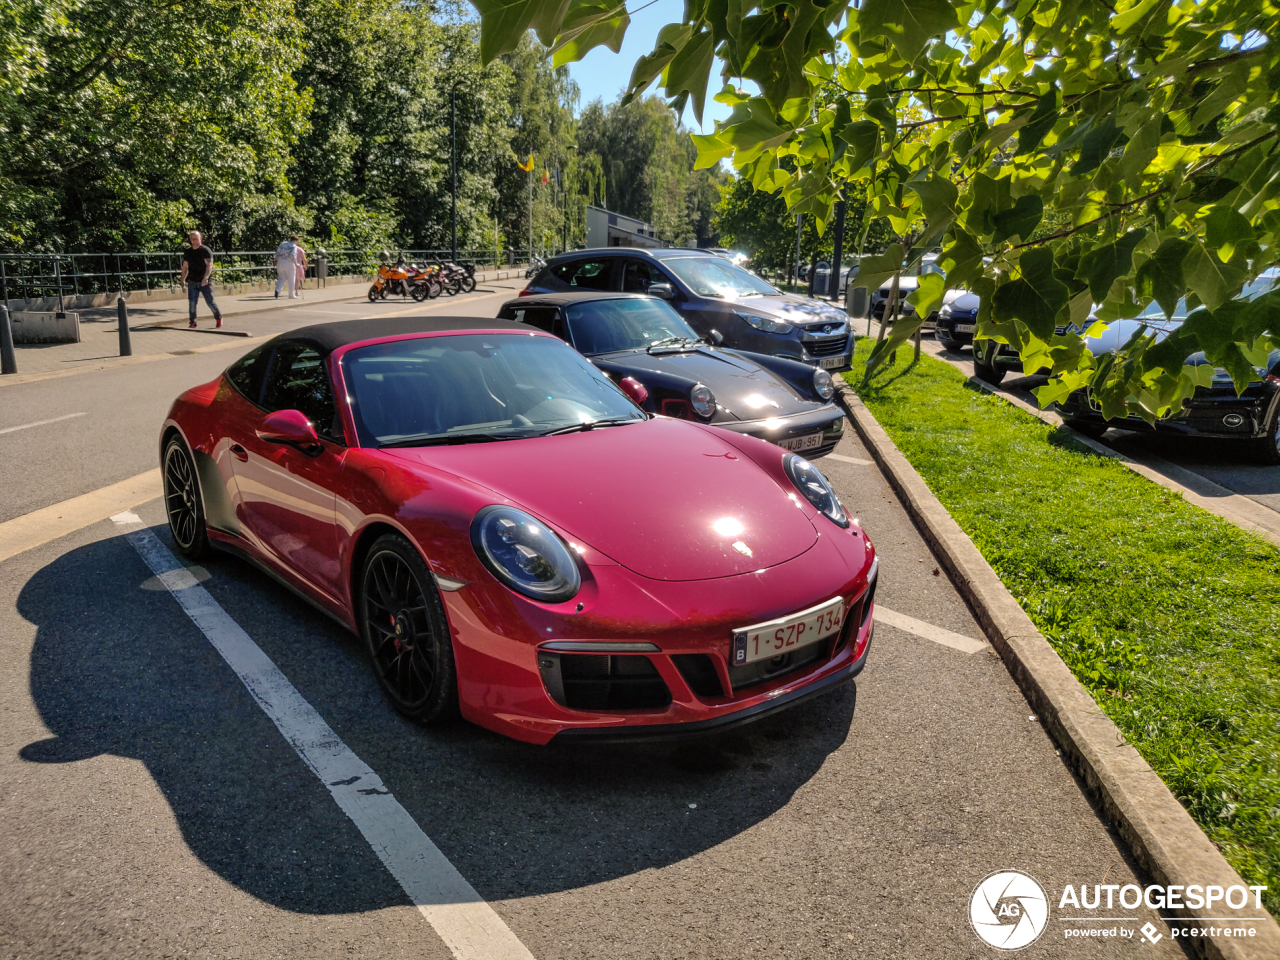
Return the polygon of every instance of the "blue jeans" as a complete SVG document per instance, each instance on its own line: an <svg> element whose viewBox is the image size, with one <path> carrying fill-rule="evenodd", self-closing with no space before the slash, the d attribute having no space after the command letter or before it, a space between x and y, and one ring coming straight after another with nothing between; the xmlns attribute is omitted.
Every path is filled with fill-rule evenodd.
<svg viewBox="0 0 1280 960"><path fill-rule="evenodd" d="M188 281L189 319L193 322L196 318L198 301L201 293L216 319L221 319L221 313L213 298L212 288L211 284L200 285L194 281Z"/></svg>

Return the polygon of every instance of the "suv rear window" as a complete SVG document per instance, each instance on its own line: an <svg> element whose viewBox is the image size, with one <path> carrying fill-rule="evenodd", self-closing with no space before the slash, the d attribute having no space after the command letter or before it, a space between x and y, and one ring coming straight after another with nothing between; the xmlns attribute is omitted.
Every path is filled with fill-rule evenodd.
<svg viewBox="0 0 1280 960"><path fill-rule="evenodd" d="M610 282L612 261L604 258L578 260L558 265L552 268L552 274L563 283L571 287L601 291L611 290Z"/></svg>

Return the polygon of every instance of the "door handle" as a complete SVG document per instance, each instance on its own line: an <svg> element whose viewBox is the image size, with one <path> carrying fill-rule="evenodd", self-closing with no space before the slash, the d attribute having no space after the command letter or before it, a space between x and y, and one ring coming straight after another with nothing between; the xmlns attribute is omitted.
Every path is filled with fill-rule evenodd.
<svg viewBox="0 0 1280 960"><path fill-rule="evenodd" d="M249 458L248 453L245 448L238 444L232 444L230 450L235 457L242 462L247 462Z"/></svg>

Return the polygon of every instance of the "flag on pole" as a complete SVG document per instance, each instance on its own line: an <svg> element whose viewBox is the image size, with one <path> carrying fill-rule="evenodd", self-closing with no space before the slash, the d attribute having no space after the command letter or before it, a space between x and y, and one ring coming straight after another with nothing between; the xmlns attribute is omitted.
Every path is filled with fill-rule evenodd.
<svg viewBox="0 0 1280 960"><path fill-rule="evenodd" d="M549 180L549 176L547 168L544 166L542 173L541 184L546 185Z"/></svg>
<svg viewBox="0 0 1280 960"><path fill-rule="evenodd" d="M531 153L526 163L519 163L517 156L517 164L522 171L531 172L534 165L534 155Z"/></svg>

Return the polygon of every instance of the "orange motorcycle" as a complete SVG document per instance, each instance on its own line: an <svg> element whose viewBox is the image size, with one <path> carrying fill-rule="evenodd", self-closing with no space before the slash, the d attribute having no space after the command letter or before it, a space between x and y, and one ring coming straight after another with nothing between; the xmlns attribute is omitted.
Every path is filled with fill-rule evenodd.
<svg viewBox="0 0 1280 960"><path fill-rule="evenodd" d="M394 265L384 263L379 266L377 278L370 288L367 295L370 302L376 302L392 294L396 294L406 297L412 295L410 279L413 274L410 268L403 263L398 263Z"/></svg>

